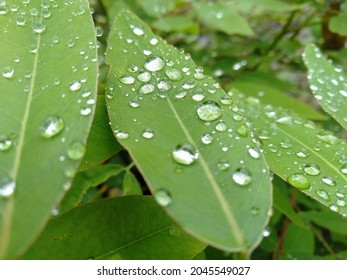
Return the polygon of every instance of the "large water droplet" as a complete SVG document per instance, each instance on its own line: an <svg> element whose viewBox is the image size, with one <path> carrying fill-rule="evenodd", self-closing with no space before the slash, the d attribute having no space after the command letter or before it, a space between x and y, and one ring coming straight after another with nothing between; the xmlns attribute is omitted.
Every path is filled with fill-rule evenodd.
<svg viewBox="0 0 347 280"><path fill-rule="evenodd" d="M67 152L68 155L70 159L74 160L78 160L82 159L84 155L86 150L85 145L80 142L75 142L71 144Z"/></svg>
<svg viewBox="0 0 347 280"><path fill-rule="evenodd" d="M250 171L246 168L238 168L232 175L232 177L233 181L239 185L244 186L249 185L252 181L252 177Z"/></svg>
<svg viewBox="0 0 347 280"><path fill-rule="evenodd" d="M212 143L213 141L213 137L211 133L206 133L202 135L201 139L202 143L206 144L207 145Z"/></svg>
<svg viewBox="0 0 347 280"><path fill-rule="evenodd" d="M322 178L322 181L326 184L333 187L336 186L336 182L333 178L326 176Z"/></svg>
<svg viewBox="0 0 347 280"><path fill-rule="evenodd" d="M172 199L170 194L167 190L163 189L161 189L154 193L154 198L158 204L164 207L166 207L172 204Z"/></svg>
<svg viewBox="0 0 347 280"><path fill-rule="evenodd" d="M44 32L44 31L46 27L42 20L38 19L34 20L32 24L32 28L34 32L39 34L43 32Z"/></svg>
<svg viewBox="0 0 347 280"><path fill-rule="evenodd" d="M0 134L0 151L5 151L9 150L12 146L12 140L7 136L2 134L1 136Z"/></svg>
<svg viewBox="0 0 347 280"><path fill-rule="evenodd" d="M152 139L154 137L154 133L152 129L148 128L146 129L145 129L142 135L144 138L148 139Z"/></svg>
<svg viewBox="0 0 347 280"><path fill-rule="evenodd" d="M330 197L328 193L324 190L317 190L316 193L317 195L323 199L323 200L328 201L330 200Z"/></svg>
<svg viewBox="0 0 347 280"><path fill-rule="evenodd" d="M14 192L16 185L14 181L8 177L4 177L6 178L2 178L0 182L0 198L9 198Z"/></svg>
<svg viewBox="0 0 347 280"><path fill-rule="evenodd" d="M318 165L313 163L309 163L311 164L306 164L304 167L304 169L305 173L310 174L308 175L316 176L320 174L320 169Z"/></svg>
<svg viewBox="0 0 347 280"><path fill-rule="evenodd" d="M221 116L222 112L222 110L218 104L214 102L210 101L206 102L205 102L198 107L197 112L198 115L201 120L206 121L213 121L217 119Z"/></svg>
<svg viewBox="0 0 347 280"><path fill-rule="evenodd" d="M135 78L133 76L129 75L123 75L119 80L121 83L129 85L134 83L135 82Z"/></svg>
<svg viewBox="0 0 347 280"><path fill-rule="evenodd" d="M162 80L158 82L157 87L159 90L163 92L166 91L170 90L172 86L171 85L169 82L170 81L164 80Z"/></svg>
<svg viewBox="0 0 347 280"><path fill-rule="evenodd" d="M302 190L308 189L310 186L310 181L308 177L302 174L298 173L293 173L295 174L290 175L287 180L288 180L289 184L290 184L294 187L299 189Z"/></svg>
<svg viewBox="0 0 347 280"><path fill-rule="evenodd" d="M75 80L71 82L70 86L70 90L72 91L76 91L80 90L82 85L81 82L80 82L76 80Z"/></svg>
<svg viewBox="0 0 347 280"><path fill-rule="evenodd" d="M146 60L144 66L148 71L155 72L160 70L164 68L165 64L162 58L158 56L154 56Z"/></svg>
<svg viewBox="0 0 347 280"><path fill-rule="evenodd" d="M142 82L146 82L150 81L151 77L151 76L150 72L146 71L142 71L137 75L137 79Z"/></svg>
<svg viewBox="0 0 347 280"><path fill-rule="evenodd" d="M63 119L57 116L49 116L43 120L39 128L40 132L42 137L47 138L51 138L58 134L59 132L63 130L64 126L64 124Z"/></svg>
<svg viewBox="0 0 347 280"><path fill-rule="evenodd" d="M165 72L166 76L171 80L174 81L178 81L182 79L182 75L180 71L176 69L172 68L173 69L167 69Z"/></svg>
<svg viewBox="0 0 347 280"><path fill-rule="evenodd" d="M190 144L180 144L173 150L172 155L173 159L178 163L184 165L190 165L196 161L198 159L199 155L199 154L195 148L195 147Z"/></svg>

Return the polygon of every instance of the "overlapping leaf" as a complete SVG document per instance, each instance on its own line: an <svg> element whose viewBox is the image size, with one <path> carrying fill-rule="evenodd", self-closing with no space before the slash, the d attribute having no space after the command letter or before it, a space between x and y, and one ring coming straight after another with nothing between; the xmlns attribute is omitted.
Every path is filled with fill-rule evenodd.
<svg viewBox="0 0 347 280"><path fill-rule="evenodd" d="M85 145L94 110L97 74L96 44L94 28L87 1L70 1L63 4L47 1L2 1L0 20L0 67L2 75L0 77L0 111L1 115L0 130L0 258L13 258L22 253L43 227L50 216L52 211L71 183L71 179L85 151Z"/></svg>
<svg viewBox="0 0 347 280"><path fill-rule="evenodd" d="M232 105L232 99L214 81L203 74L202 69L197 68L189 56L168 45L161 39L156 37L146 25L130 12L122 12L116 19L109 41L106 60L111 66L108 82L107 102L110 118L115 135L123 146L129 151L157 200L180 226L202 240L217 247L231 251L247 251L256 246L262 236L262 231L268 220L268 213L271 206L271 192L269 175L262 156L256 144L252 140L251 133L242 116L238 114L238 108Z"/></svg>

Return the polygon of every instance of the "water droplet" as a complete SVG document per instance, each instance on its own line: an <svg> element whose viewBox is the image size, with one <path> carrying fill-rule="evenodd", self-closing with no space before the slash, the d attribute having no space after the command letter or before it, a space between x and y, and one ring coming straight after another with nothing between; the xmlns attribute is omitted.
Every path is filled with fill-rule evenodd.
<svg viewBox="0 0 347 280"><path fill-rule="evenodd" d="M213 121L217 119L221 116L222 112L222 110L218 104L214 102L210 101L206 102L205 102L198 107L197 112L198 115L201 120L206 121Z"/></svg>
<svg viewBox="0 0 347 280"><path fill-rule="evenodd" d="M231 96L227 95L226 95L222 97L221 96L220 102L221 104L226 105L231 105L233 102L233 100Z"/></svg>
<svg viewBox="0 0 347 280"><path fill-rule="evenodd" d="M340 169L341 173L345 174L346 176L347 172L347 164L343 165Z"/></svg>
<svg viewBox="0 0 347 280"><path fill-rule="evenodd" d="M222 160L218 162L217 166L219 170L224 171L230 168L230 163L226 160Z"/></svg>
<svg viewBox="0 0 347 280"><path fill-rule="evenodd" d="M198 102L204 100L206 96L204 91L202 90L204 89L198 88L193 92L192 97L193 100Z"/></svg>
<svg viewBox="0 0 347 280"><path fill-rule="evenodd" d="M164 189L161 189L154 193L154 198L158 204L164 207L166 207L172 204L172 199L170 194L169 191L168 191Z"/></svg>
<svg viewBox="0 0 347 280"><path fill-rule="evenodd" d="M336 201L336 204L341 207L346 207L346 201L342 200L341 201L340 199Z"/></svg>
<svg viewBox="0 0 347 280"><path fill-rule="evenodd" d="M149 43L154 46L155 45L157 45L158 41L158 39L157 38L153 38L151 39L150 39Z"/></svg>
<svg viewBox="0 0 347 280"><path fill-rule="evenodd" d="M124 140L129 138L129 134L127 132L123 131L116 131L115 134L115 136L117 139Z"/></svg>
<svg viewBox="0 0 347 280"><path fill-rule="evenodd" d="M138 98L133 98L135 99L132 99L129 103L130 106L134 108L136 108L140 107L140 102Z"/></svg>
<svg viewBox="0 0 347 280"><path fill-rule="evenodd" d="M133 76L129 75L123 75L119 80L121 83L129 85L134 83L135 82L135 78Z"/></svg>
<svg viewBox="0 0 347 280"><path fill-rule="evenodd" d="M16 185L14 181L8 177L4 177L6 178L2 178L0 182L0 198L8 198L13 195Z"/></svg>
<svg viewBox="0 0 347 280"><path fill-rule="evenodd" d="M139 93L142 94L148 94L153 92L155 88L153 84L146 84L142 85L139 89Z"/></svg>
<svg viewBox="0 0 347 280"><path fill-rule="evenodd" d="M182 85L182 88L185 89L192 89L196 86L196 82L193 80L189 80L191 81L188 81Z"/></svg>
<svg viewBox="0 0 347 280"><path fill-rule="evenodd" d="M322 178L322 181L326 184L333 187L336 186L336 182L333 178L326 176Z"/></svg>
<svg viewBox="0 0 347 280"><path fill-rule="evenodd" d="M306 150L304 149L300 149L296 154L298 157L302 158L306 158L308 155Z"/></svg>
<svg viewBox="0 0 347 280"><path fill-rule="evenodd" d="M329 209L335 212L339 212L339 210L340 210L338 206L334 204L333 204L329 206Z"/></svg>
<svg viewBox="0 0 347 280"><path fill-rule="evenodd" d="M82 107L80 110L80 114L84 116L87 116L91 114L92 110L91 108L87 107Z"/></svg>
<svg viewBox="0 0 347 280"><path fill-rule="evenodd" d="M136 26L133 30L133 33L136 35L141 36L145 33L144 32L141 28L137 27Z"/></svg>
<svg viewBox="0 0 347 280"><path fill-rule="evenodd" d="M49 116L43 120L39 128L41 136L45 138L51 138L53 137L63 130L64 126L64 124L63 119L57 116Z"/></svg>
<svg viewBox="0 0 347 280"><path fill-rule="evenodd" d="M347 97L347 91L345 90L339 90L339 92L342 96Z"/></svg>
<svg viewBox="0 0 347 280"><path fill-rule="evenodd" d="M144 138L148 139L152 139L154 137L154 133L152 129L148 128L146 129L145 129L142 135Z"/></svg>
<svg viewBox="0 0 347 280"><path fill-rule="evenodd" d="M330 145L334 145L338 143L338 138L326 131L322 131L317 134L316 135L317 138L321 140Z"/></svg>
<svg viewBox="0 0 347 280"><path fill-rule="evenodd" d="M71 82L70 86L70 90L72 91L76 91L80 90L82 85L81 82L80 82L76 80L75 80Z"/></svg>
<svg viewBox="0 0 347 280"><path fill-rule="evenodd" d="M288 115L283 115L281 116L277 119L276 120L277 123L284 124L292 125L293 123L293 121L292 116Z"/></svg>
<svg viewBox="0 0 347 280"><path fill-rule="evenodd" d="M213 137L211 133L206 133L202 135L201 139L202 143L206 144L207 145L212 143L213 141Z"/></svg>
<svg viewBox="0 0 347 280"><path fill-rule="evenodd" d="M155 72L160 70L164 68L165 64L162 58L158 56L154 56L146 60L144 66L148 71Z"/></svg>
<svg viewBox="0 0 347 280"><path fill-rule="evenodd" d="M170 235L176 237L180 236L181 232L180 228L178 226L174 225L170 227L169 232Z"/></svg>
<svg viewBox="0 0 347 280"><path fill-rule="evenodd" d="M190 144L180 144L173 150L172 155L173 159L178 163L184 165L190 165L192 164L198 159L199 155L199 154L195 148L195 147Z"/></svg>
<svg viewBox="0 0 347 280"><path fill-rule="evenodd" d="M309 163L311 164L306 164L304 167L304 169L305 173L310 174L308 175L316 176L320 174L320 169L318 165L313 163Z"/></svg>
<svg viewBox="0 0 347 280"><path fill-rule="evenodd" d="M287 180L289 184L296 188L301 189L299 190L304 190L309 188L310 186L310 181L308 177L302 174L298 173L293 173L295 174L290 175Z"/></svg>
<svg viewBox="0 0 347 280"><path fill-rule="evenodd" d="M166 76L171 80L174 81L178 81L182 79L182 75L180 71L176 69L167 69L165 72Z"/></svg>
<svg viewBox="0 0 347 280"><path fill-rule="evenodd" d="M11 78L14 76L14 69L11 67L5 67L3 73L2 72L3 77L10 79Z"/></svg>
<svg viewBox="0 0 347 280"><path fill-rule="evenodd" d="M248 151L249 155L253 158L255 159L259 159L260 157L260 153L258 149L256 148L249 148Z"/></svg>
<svg viewBox="0 0 347 280"><path fill-rule="evenodd" d="M217 123L215 127L216 130L222 132L226 131L227 130L227 126L225 122L221 121L222 122Z"/></svg>
<svg viewBox="0 0 347 280"><path fill-rule="evenodd" d="M74 160L78 160L82 159L84 155L86 150L85 145L80 142L73 142L69 147L67 153L70 159Z"/></svg>
<svg viewBox="0 0 347 280"><path fill-rule="evenodd" d="M317 195L323 199L323 200L328 201L330 200L330 197L328 193L324 190L317 190L316 193Z"/></svg>
<svg viewBox="0 0 347 280"><path fill-rule="evenodd" d="M167 80L162 80L158 82L157 87L160 91L166 91L170 90L172 86L171 85Z"/></svg>
<svg viewBox="0 0 347 280"><path fill-rule="evenodd" d="M139 68L136 64L132 64L128 66L127 69L128 72L135 73L139 70Z"/></svg>
<svg viewBox="0 0 347 280"><path fill-rule="evenodd" d="M263 237L269 237L271 234L271 229L268 227L266 227L263 231L262 233Z"/></svg>
<svg viewBox="0 0 347 280"><path fill-rule="evenodd" d="M32 28L34 32L39 34L43 32L44 32L44 31L46 27L42 20L38 19L35 19L32 24Z"/></svg>
<svg viewBox="0 0 347 280"><path fill-rule="evenodd" d="M248 135L248 127L246 123L242 123L238 125L236 129L237 133L242 137L247 137Z"/></svg>
<svg viewBox="0 0 347 280"><path fill-rule="evenodd" d="M258 207L252 207L251 209L251 213L252 215L256 215L259 214L260 210Z"/></svg>
<svg viewBox="0 0 347 280"><path fill-rule="evenodd" d="M20 26L24 26L26 22L26 18L25 15L19 14L16 19L16 24Z"/></svg>
<svg viewBox="0 0 347 280"><path fill-rule="evenodd" d="M280 146L283 148L287 149L292 147L292 144L290 140L288 139L284 139L280 142Z"/></svg>
<svg viewBox="0 0 347 280"><path fill-rule="evenodd" d="M150 81L151 77L151 76L150 72L146 71L142 71L137 75L137 79L142 82L146 82Z"/></svg>
<svg viewBox="0 0 347 280"><path fill-rule="evenodd" d="M232 177L233 181L239 185L244 186L249 185L252 181L252 177L250 171L246 168L238 168L232 175Z"/></svg>
<svg viewBox="0 0 347 280"><path fill-rule="evenodd" d="M181 99L185 97L187 93L185 92L187 91L179 91L179 92L175 94L175 96L177 99Z"/></svg>
<svg viewBox="0 0 347 280"><path fill-rule="evenodd" d="M5 151L9 150L12 146L12 140L8 137L7 136L2 134L1 136L0 134L0 151Z"/></svg>

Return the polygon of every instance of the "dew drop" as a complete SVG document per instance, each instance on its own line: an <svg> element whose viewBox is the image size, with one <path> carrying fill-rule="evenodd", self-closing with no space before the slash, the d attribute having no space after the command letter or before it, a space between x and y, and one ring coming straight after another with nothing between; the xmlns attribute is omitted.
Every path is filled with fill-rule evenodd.
<svg viewBox="0 0 347 280"><path fill-rule="evenodd" d="M251 209L251 213L252 215L256 215L259 214L260 210L258 207L252 207Z"/></svg>
<svg viewBox="0 0 347 280"><path fill-rule="evenodd" d="M180 71L176 69L167 69L165 72L166 76L171 80L174 81L178 81L182 79L182 75Z"/></svg>
<svg viewBox="0 0 347 280"><path fill-rule="evenodd" d="M205 95L204 91L200 88L197 88L192 95L192 98L193 100L198 102L204 100L206 95Z"/></svg>
<svg viewBox="0 0 347 280"><path fill-rule="evenodd" d="M6 178L2 178L0 182L0 198L8 198L12 196L15 190L16 186L15 182L11 179L8 177L4 177Z"/></svg>
<svg viewBox="0 0 347 280"><path fill-rule="evenodd" d="M133 30L133 33L136 35L140 36L144 35L144 31L140 28L139 27L135 27Z"/></svg>
<svg viewBox="0 0 347 280"><path fill-rule="evenodd" d="M167 190L163 189L161 189L154 193L154 198L159 205L163 207L166 207L172 204L172 199L170 194Z"/></svg>
<svg viewBox="0 0 347 280"><path fill-rule="evenodd" d="M129 75L123 75L119 80L121 83L129 85L134 83L135 82L135 78L133 76Z"/></svg>
<svg viewBox="0 0 347 280"><path fill-rule="evenodd" d="M80 90L82 85L81 82L80 82L76 80L75 80L71 82L70 85L70 90L75 92L76 91Z"/></svg>
<svg viewBox="0 0 347 280"><path fill-rule="evenodd" d="M322 181L326 184L330 186L334 187L336 186L336 182L333 178L326 176L322 178Z"/></svg>
<svg viewBox="0 0 347 280"><path fill-rule="evenodd" d="M40 133L42 137L47 138L51 138L53 137L62 131L64 127L64 124L63 119L57 116L49 116L43 120L39 127Z"/></svg>
<svg viewBox="0 0 347 280"><path fill-rule="evenodd" d="M334 212L339 212L339 210L340 210L338 206L334 204L333 204L329 206L329 209L333 211Z"/></svg>
<svg viewBox="0 0 347 280"><path fill-rule="evenodd" d="M155 88L153 84L146 84L142 85L139 89L139 93L142 94L148 94L153 92Z"/></svg>
<svg viewBox="0 0 347 280"><path fill-rule="evenodd" d="M166 91L170 90L172 86L171 85L167 80L162 80L158 82L157 87L159 90L163 92Z"/></svg>
<svg viewBox="0 0 347 280"><path fill-rule="evenodd" d="M170 235L176 237L180 236L181 232L181 231L178 226L174 225L170 227L169 232Z"/></svg>
<svg viewBox="0 0 347 280"><path fill-rule="evenodd" d="M247 124L243 123L242 123L238 125L236 129L237 133L242 137L247 137L248 135L248 128Z"/></svg>
<svg viewBox="0 0 347 280"><path fill-rule="evenodd" d="M288 139L284 139L280 142L280 146L283 148L287 149L292 147L292 144L290 140Z"/></svg>
<svg viewBox="0 0 347 280"><path fill-rule="evenodd" d="M248 151L249 155L253 158L255 159L259 159L260 157L260 153L258 149L256 148L249 148Z"/></svg>
<svg viewBox="0 0 347 280"><path fill-rule="evenodd" d="M214 102L210 101L206 102L205 102L198 107L197 112L198 115L201 120L206 121L213 121L217 119L221 116L222 112L222 110L218 104Z"/></svg>
<svg viewBox="0 0 347 280"><path fill-rule="evenodd" d="M129 104L132 108L136 108L140 107L140 103L138 98L136 98L132 99L129 103Z"/></svg>
<svg viewBox="0 0 347 280"><path fill-rule="evenodd" d="M337 200L336 202L337 206L342 207L346 207L347 204L346 201L342 200Z"/></svg>
<svg viewBox="0 0 347 280"><path fill-rule="evenodd" d="M288 180L289 184L298 189L303 190L308 189L310 186L310 181L308 177L302 174L298 173L293 173L295 174L290 175L287 180Z"/></svg>
<svg viewBox="0 0 347 280"><path fill-rule="evenodd" d="M347 164L343 165L340 169L341 173L346 175L347 173Z"/></svg>
<svg viewBox="0 0 347 280"><path fill-rule="evenodd" d="M83 116L87 116L91 114L92 110L91 108L87 107L82 107L80 110L80 114Z"/></svg>
<svg viewBox="0 0 347 280"><path fill-rule="evenodd" d="M324 200L326 201L330 201L330 197L328 193L324 190L318 190L317 189L316 194Z"/></svg>
<svg viewBox="0 0 347 280"><path fill-rule="evenodd" d="M46 27L42 20L37 19L35 20L34 20L32 24L32 28L35 33L39 34L43 33Z"/></svg>
<svg viewBox="0 0 347 280"><path fill-rule="evenodd" d="M313 163L309 163L311 164L306 164L304 167L304 171L309 175L316 176L320 174L320 169L318 165Z"/></svg>
<svg viewBox="0 0 347 280"><path fill-rule="evenodd" d="M252 177L250 171L246 168L239 168L232 174L232 178L235 183L239 185L244 186L249 185L252 181Z"/></svg>
<svg viewBox="0 0 347 280"><path fill-rule="evenodd" d="M24 26L26 22L26 17L24 15L20 14L19 14L16 19L16 24L19 26Z"/></svg>
<svg viewBox="0 0 347 280"><path fill-rule="evenodd" d="M220 102L221 104L226 105L231 105L233 102L233 100L231 96L227 95L226 95L222 97L221 96Z"/></svg>
<svg viewBox="0 0 347 280"><path fill-rule="evenodd" d="M14 75L14 69L11 67L5 67L2 74L3 76L4 77L9 79L13 77Z"/></svg>
<svg viewBox="0 0 347 280"><path fill-rule="evenodd" d="M172 155L173 159L178 163L184 165L190 165L192 164L198 159L199 155L199 154L195 148L195 147L190 144L180 144L173 150Z"/></svg>
<svg viewBox="0 0 347 280"><path fill-rule="evenodd" d="M150 81L151 77L151 76L150 72L146 71L142 71L137 75L137 79L142 82L146 82Z"/></svg>
<svg viewBox="0 0 347 280"><path fill-rule="evenodd" d="M339 92L342 96L347 97L347 91L345 90L339 90Z"/></svg>
<svg viewBox="0 0 347 280"><path fill-rule="evenodd" d="M0 134L0 151L5 151L9 150L12 146L12 140L8 137L7 136L2 134L1 136Z"/></svg>
<svg viewBox="0 0 347 280"><path fill-rule="evenodd" d="M152 38L152 40L151 38L149 42L152 46L153 44L153 46L158 44L158 39L156 38Z"/></svg>
<svg viewBox="0 0 347 280"><path fill-rule="evenodd" d="M115 136L117 139L124 140L129 138L129 134L127 132L123 131L116 131L115 134Z"/></svg>
<svg viewBox="0 0 347 280"><path fill-rule="evenodd" d="M304 149L299 150L296 154L298 157L302 158L306 158L308 155L306 150Z"/></svg>
<svg viewBox="0 0 347 280"><path fill-rule="evenodd" d="M219 170L224 171L230 168L230 163L226 160L222 160L218 162L217 166Z"/></svg>
<svg viewBox="0 0 347 280"><path fill-rule="evenodd" d="M223 132L227 130L227 126L225 122L221 121L222 122L218 122L215 127L216 130L220 132Z"/></svg>
<svg viewBox="0 0 347 280"><path fill-rule="evenodd" d="M322 131L317 134L316 135L317 138L321 140L330 145L334 145L338 143L338 138L326 131Z"/></svg>
<svg viewBox="0 0 347 280"><path fill-rule="evenodd" d="M181 99L185 97L187 93L186 91L182 91L182 90L178 92L175 94L175 96L177 99Z"/></svg>
<svg viewBox="0 0 347 280"><path fill-rule="evenodd" d="M206 133L202 135L201 139L202 143L207 145L212 143L213 141L213 137L211 133Z"/></svg>
<svg viewBox="0 0 347 280"><path fill-rule="evenodd" d="M269 237L271 235L271 231L269 227L266 227L263 231L262 233L263 237Z"/></svg>
<svg viewBox="0 0 347 280"><path fill-rule="evenodd" d="M151 72L155 72L160 70L164 68L165 64L162 58L158 56L154 56L146 60L144 66L147 70Z"/></svg>
<svg viewBox="0 0 347 280"><path fill-rule="evenodd" d="M85 145L84 145L80 142L73 142L69 147L67 153L69 158L73 160L78 160L82 159L84 155L86 150Z"/></svg>
<svg viewBox="0 0 347 280"><path fill-rule="evenodd" d="M152 139L154 137L154 133L152 129L148 128L144 130L142 134L143 137L147 139Z"/></svg>

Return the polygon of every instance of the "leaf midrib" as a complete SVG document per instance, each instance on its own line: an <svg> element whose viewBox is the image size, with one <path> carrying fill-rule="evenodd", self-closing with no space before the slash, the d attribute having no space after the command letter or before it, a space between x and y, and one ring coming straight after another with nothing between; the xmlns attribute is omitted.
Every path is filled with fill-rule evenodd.
<svg viewBox="0 0 347 280"><path fill-rule="evenodd" d="M24 145L25 131L26 131L33 95L36 79L37 70L39 53L41 41L41 34L37 34L36 53L35 53L32 71L32 76L26 104L24 111L21 128L19 132L19 136L13 166L11 172L11 178L17 185L17 178L21 160L22 152ZM4 257L8 249L11 232L12 220L14 205L14 193L11 197L7 199L5 207L5 211L3 213L3 222L0 241L1 244L0 249L0 260Z"/></svg>
<svg viewBox="0 0 347 280"><path fill-rule="evenodd" d="M240 228L235 218L228 207L227 201L225 200L217 182L216 181L205 159L202 154L199 150L197 145L191 136L189 132L175 108L173 104L169 98L166 98L168 104L174 115L176 120L183 131L189 142L198 150L199 154L199 161L206 175L219 202L223 212L224 213L230 228L231 233L235 238L237 243L242 247L244 247L244 242L242 233Z"/></svg>

